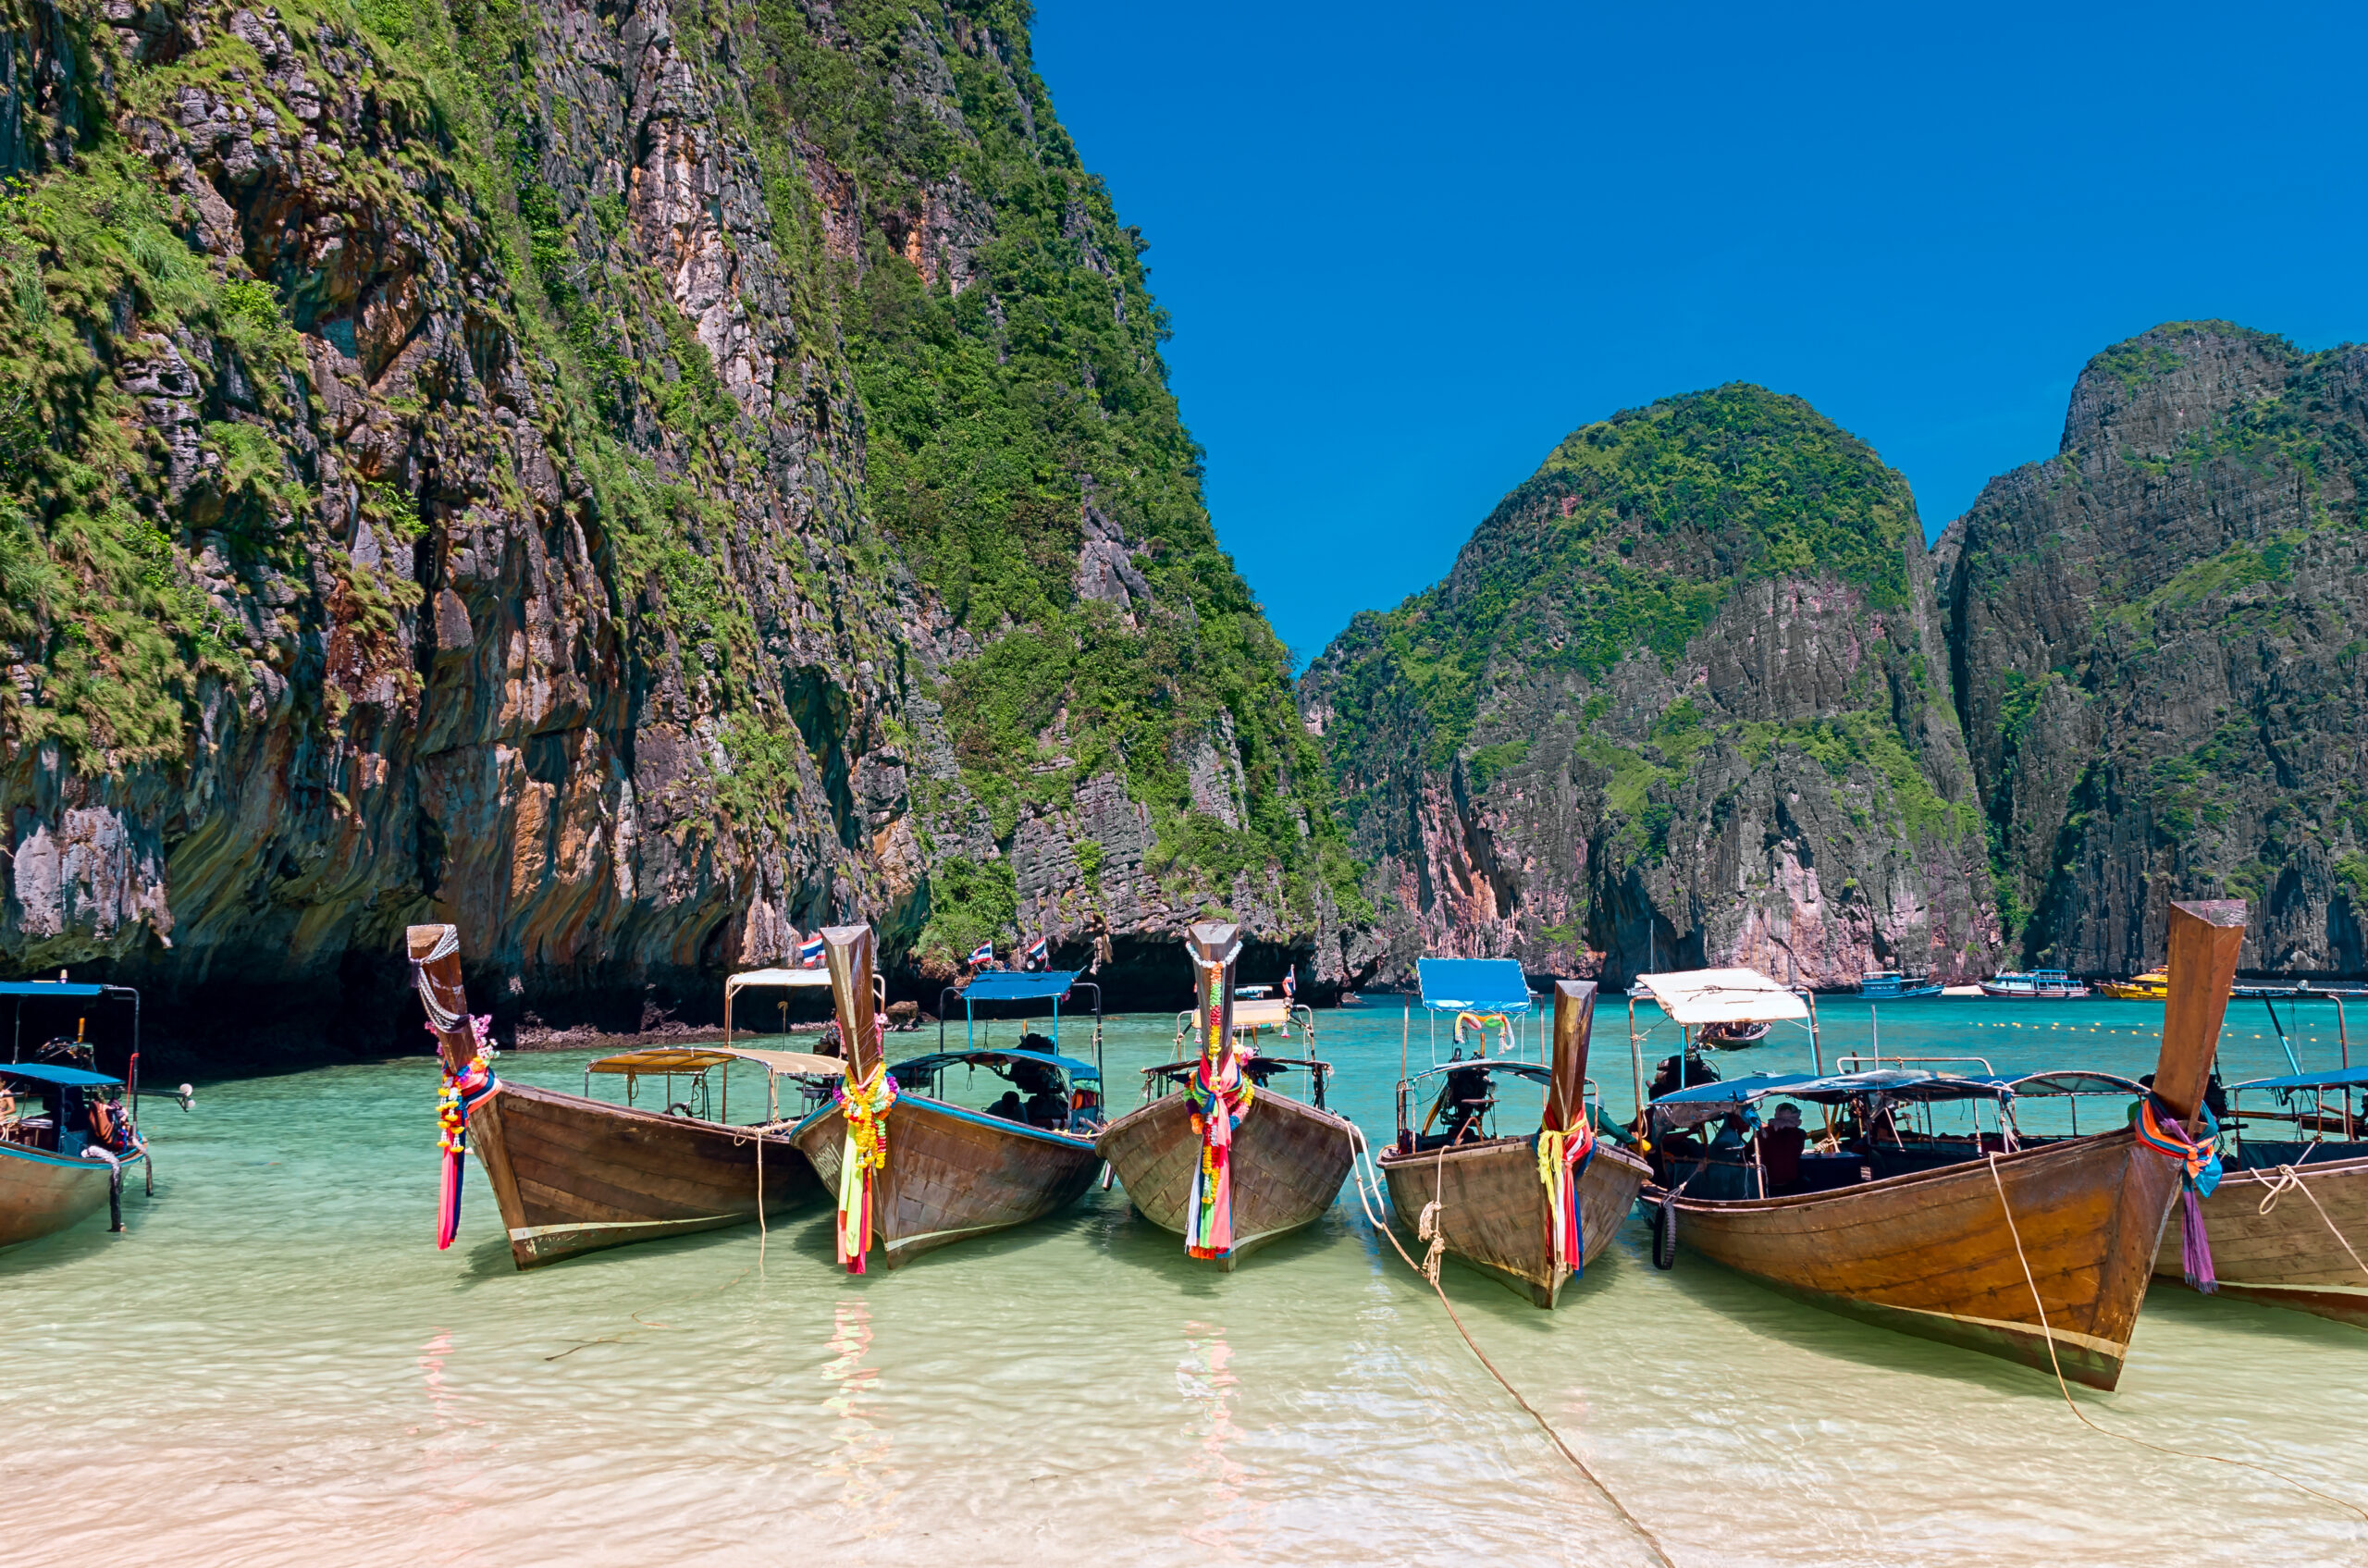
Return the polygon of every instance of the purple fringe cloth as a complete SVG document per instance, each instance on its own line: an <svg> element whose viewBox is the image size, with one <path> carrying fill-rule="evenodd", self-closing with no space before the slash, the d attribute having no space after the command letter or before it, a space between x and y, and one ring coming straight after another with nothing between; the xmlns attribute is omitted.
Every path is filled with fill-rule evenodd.
<svg viewBox="0 0 2368 1568"><path fill-rule="evenodd" d="M2218 1288L2199 1195L2190 1186L2182 1192L2182 1266L2187 1285L2203 1293L2216 1293Z"/></svg>

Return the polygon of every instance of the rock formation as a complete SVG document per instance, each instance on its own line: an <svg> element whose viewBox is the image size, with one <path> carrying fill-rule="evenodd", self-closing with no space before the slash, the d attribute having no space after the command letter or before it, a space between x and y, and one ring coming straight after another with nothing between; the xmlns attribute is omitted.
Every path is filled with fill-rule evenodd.
<svg viewBox="0 0 2368 1568"><path fill-rule="evenodd" d="M7 826L5 963L140 982L184 1030L376 1050L399 1040L401 926L443 918L462 926L474 995L501 1016L631 1027L713 996L723 969L783 958L793 932L854 917L878 921L907 982L944 976L974 942L1050 935L1056 957L1183 984L1153 962L1183 922L1219 907L1319 977L1340 980L1360 904L1317 754L1293 711L1284 654L1207 525L1195 451L1167 393L1140 250L1054 119L1014 7L730 1L677 14L664 2L361 0L360 7L0 1L0 795Z"/></svg>
<svg viewBox="0 0 2368 1568"><path fill-rule="evenodd" d="M2023 957L2090 972L2128 973L2163 961L2167 901L2190 896L2243 896L2254 907L2246 966L2284 974L2362 973L2368 900L2368 563L2362 481L2368 476L2368 349L2303 354L2281 340L2219 322L2168 324L2097 355L2078 377L2057 456L1997 477L1938 545L1955 693L1995 844L1996 884L2010 936Z"/></svg>
<svg viewBox="0 0 2368 1568"><path fill-rule="evenodd" d="M1950 698L1948 662L1919 525L1906 484L1863 445L1795 399L1736 385L1634 409L1576 431L1480 525L1445 581L1388 613L1363 613L1302 677L1300 700L1311 729L1322 735L1388 946L1385 976L1402 980L1419 954L1517 957L1535 971L1599 976L1615 984L1646 970L1737 962L1814 985L1848 984L1868 969L1907 966L1954 979L1987 972L1998 951L1979 806Z"/></svg>

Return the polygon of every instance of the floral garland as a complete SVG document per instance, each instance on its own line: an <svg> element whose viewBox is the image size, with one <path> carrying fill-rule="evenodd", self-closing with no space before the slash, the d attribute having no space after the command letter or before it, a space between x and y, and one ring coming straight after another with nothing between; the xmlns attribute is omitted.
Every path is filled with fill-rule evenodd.
<svg viewBox="0 0 2368 1568"><path fill-rule="evenodd" d="M888 1153L887 1115L900 1094L894 1079L889 1075L883 1056L877 1056L871 1071L860 1082L848 1076L834 1092L834 1101L842 1114L845 1130L840 1163L835 1236L838 1261L853 1275L866 1273L866 1253L873 1228L875 1173L885 1167ZM880 1050L879 1027L875 1019L875 1053Z"/></svg>
<svg viewBox="0 0 2368 1568"><path fill-rule="evenodd" d="M1580 1208L1580 1180L1596 1149L1596 1133L1585 1113L1572 1128L1560 1130L1542 1128L1536 1138L1539 1178L1548 1193L1551 1260L1555 1271L1584 1275L1585 1229Z"/></svg>
<svg viewBox="0 0 2368 1568"><path fill-rule="evenodd" d="M468 1114L499 1087L491 1063L496 1052L490 1039L490 1016L477 1015L467 1019L475 1042L475 1057L461 1073L445 1069L438 1095L439 1150L442 1155L438 1243L439 1251L449 1249L458 1234ZM442 1038L434 1022L426 1025L431 1035Z"/></svg>
<svg viewBox="0 0 2368 1568"><path fill-rule="evenodd" d="M1227 1055L1222 1069L1205 1055L1185 1085L1192 1131L1200 1139L1201 1150L1185 1233L1188 1253L1198 1258L1219 1258L1230 1253L1234 1245L1231 1211L1230 1149L1233 1132L1255 1098L1255 1085L1243 1075L1239 1051Z"/></svg>

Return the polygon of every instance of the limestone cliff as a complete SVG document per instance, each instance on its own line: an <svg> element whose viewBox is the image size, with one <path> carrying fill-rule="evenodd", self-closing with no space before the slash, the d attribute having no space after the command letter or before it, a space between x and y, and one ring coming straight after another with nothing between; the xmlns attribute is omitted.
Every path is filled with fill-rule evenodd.
<svg viewBox="0 0 2368 1568"><path fill-rule="evenodd" d="M1362 614L1301 679L1301 710L1326 742L1354 846L1375 865L1367 889L1384 920L1393 979L1422 953L1517 957L1536 970L1623 980L1645 969L1738 962L1814 984L1849 983L1868 968L1914 966L1955 979L1987 971L1998 946L1974 787L1951 704L1947 661L1920 529L1906 484L1863 445L1795 399L1736 385L1629 411L1576 431L1480 525L1445 581L1388 613Z"/></svg>
<svg viewBox="0 0 2368 1568"><path fill-rule="evenodd" d="M646 1015L709 1006L722 969L782 957L791 931L853 917L879 921L906 980L944 974L972 943L1050 935L1058 958L1145 975L1183 920L1221 907L1323 976L1341 975L1340 899L1358 904L1319 761L1292 709L1284 654L1207 525L1194 450L1167 392L1141 250L1054 121L1012 0L899 6L858 1L312 0L255 8L195 0L0 2L0 794L10 851L0 955L10 968L80 965L144 985L187 1026L383 1048L399 1016L398 931L411 920L456 920L477 994L502 1014L636 1027Z"/></svg>
<svg viewBox="0 0 2368 1568"><path fill-rule="evenodd" d="M2189 896L2244 896L2253 907L2246 966L2291 975L2368 969L2368 555L2362 487L2368 475L2368 349L2303 354L2281 340L2219 322L2168 324L2099 354L2078 377L2057 456L1995 478L1941 544L1955 688L1992 829L2000 906L2022 956L2085 971L2125 974L2163 961L2167 901Z"/></svg>

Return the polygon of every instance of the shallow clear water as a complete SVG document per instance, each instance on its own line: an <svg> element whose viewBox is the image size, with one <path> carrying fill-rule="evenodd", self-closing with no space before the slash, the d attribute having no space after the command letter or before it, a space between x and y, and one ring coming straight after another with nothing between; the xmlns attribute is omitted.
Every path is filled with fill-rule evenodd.
<svg viewBox="0 0 2368 1568"><path fill-rule="evenodd" d="M835 1271L821 1215L774 1228L761 1261L754 1228L647 1244L516 1274L481 1174L472 1170L460 1242L434 1249L436 1071L426 1058L206 1086L194 1114L150 1105L159 1189L114 1237L99 1223L0 1255L0 1333L8 1368L0 1533L8 1562L89 1564L120 1553L169 1563L745 1563L836 1557L876 1562L1190 1562L1640 1563L1642 1548L1474 1361L1426 1288L1365 1227L1351 1187L1326 1221L1219 1278L1098 1190L1068 1216L858 1279ZM1689 1255L1656 1273L1635 1221L1552 1315L1450 1262L1443 1280L1481 1345L1683 1564L2330 1563L2368 1562L2368 1525L2247 1469L2149 1452L2078 1426L2046 1377L1801 1307ZM2099 1425L2153 1443L2256 1462L2368 1506L2368 1333L2164 1287L2150 1296L2118 1392L2076 1396ZM2159 1005L1940 1000L1882 1005L1887 1052L2148 1071ZM1376 1008L1323 1015L1325 1053L1343 1065L1337 1104L1385 1139L1400 1050L1400 1015ZM2222 1056L2231 1080L2286 1070L2261 1004L2234 1003ZM1133 1068L1167 1053L1171 1019L1115 1020L1107 1047L1114 1090L1130 1102ZM1596 1067L1614 1111L1630 1108L1624 1008L1606 999ZM1868 1042L1867 1005L1823 1005L1826 1060ZM505 1075L575 1090L583 1056L505 1056ZM2306 1066L2336 1059L2332 1007L2297 1008ZM1797 1036L1727 1059L1729 1073L1808 1065Z"/></svg>

